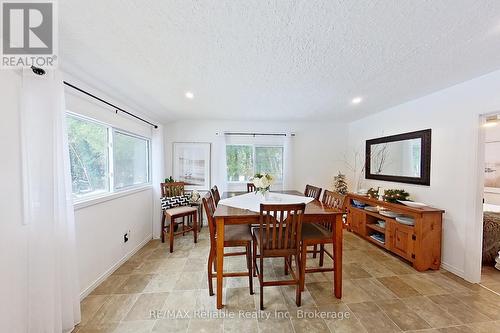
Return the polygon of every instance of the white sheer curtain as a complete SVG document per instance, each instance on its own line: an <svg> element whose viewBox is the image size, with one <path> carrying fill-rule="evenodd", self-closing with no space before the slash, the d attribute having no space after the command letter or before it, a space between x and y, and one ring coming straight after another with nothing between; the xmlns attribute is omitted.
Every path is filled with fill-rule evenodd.
<svg viewBox="0 0 500 333"><path fill-rule="evenodd" d="M28 229L28 308L27 319L29 332L70 332L80 320L79 288L76 264L76 252L74 214L73 208L69 157L65 116L65 107L63 81L59 72L48 71L46 75L40 77L27 68L23 74L21 118L21 137L22 147L24 223Z"/></svg>
<svg viewBox="0 0 500 333"><path fill-rule="evenodd" d="M226 137L223 132L218 132L216 138L214 150L215 152L215 163L216 170L215 174L216 174L215 180L212 185L216 185L221 193L228 191L227 184L227 171L226 148Z"/></svg>
<svg viewBox="0 0 500 333"><path fill-rule="evenodd" d="M153 193L153 198L154 202L153 207L153 235L156 239L161 236L161 205L160 200L161 194L160 183L164 181L165 177L165 161L164 138L164 130L162 125L158 125L158 129L153 129L152 140L152 171Z"/></svg>
<svg viewBox="0 0 500 333"><path fill-rule="evenodd" d="M284 137L283 144L283 189L286 190L290 190L294 189L293 178L293 163L292 159L293 155L293 138L291 133L287 133L286 137Z"/></svg>

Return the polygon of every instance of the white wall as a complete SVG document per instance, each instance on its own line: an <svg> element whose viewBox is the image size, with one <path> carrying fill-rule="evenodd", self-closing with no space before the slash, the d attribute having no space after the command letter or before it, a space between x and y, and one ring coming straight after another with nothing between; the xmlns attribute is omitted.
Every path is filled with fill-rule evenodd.
<svg viewBox="0 0 500 333"><path fill-rule="evenodd" d="M482 160L482 152L477 149L480 138L479 115L500 110L500 70L412 101L393 107L382 112L354 122L349 125L349 144L352 149L362 147L366 139L432 128L431 186L422 186L376 181L364 181L363 187L378 186L385 188L404 188L411 194L414 200L421 201L446 210L444 217L442 257L443 267L473 282L478 282L480 275L480 254L482 225L480 212L481 200L479 179L481 171L479 165Z"/></svg>
<svg viewBox="0 0 500 333"><path fill-rule="evenodd" d="M150 188L132 194L80 209L75 210L78 263L81 295L87 295L102 281L104 277L113 272L132 252L137 250L152 238L152 191ZM123 243L123 237L124 233L130 231L129 242Z"/></svg>
<svg viewBox="0 0 500 333"><path fill-rule="evenodd" d="M0 166L0 173L3 178L3 189L0 193L0 264L3 269L0 275L0 332L26 332L27 296L28 254L27 231L22 224L20 124L19 119L19 97L22 80L18 72L1 70L0 75L0 108L2 116L0 123L0 145L3 157ZM88 293L100 279L117 267L121 260L143 243L152 237L152 213L153 199L152 188L94 205L82 208L76 211L76 232L80 290ZM80 97L67 95L67 104L73 111L103 116L103 120L127 130L137 132L143 135L151 136L151 129L137 124L136 122L114 114L113 110L106 110L97 104ZM131 235L129 242L123 244L123 233L130 229ZM72 77L70 81L88 89L90 88ZM110 98L97 91L93 91L100 96Z"/></svg>

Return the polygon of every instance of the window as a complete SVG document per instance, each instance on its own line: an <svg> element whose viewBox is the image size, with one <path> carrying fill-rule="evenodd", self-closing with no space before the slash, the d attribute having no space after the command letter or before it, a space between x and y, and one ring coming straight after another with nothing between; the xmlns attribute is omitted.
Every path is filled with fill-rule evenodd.
<svg viewBox="0 0 500 333"><path fill-rule="evenodd" d="M97 123L72 116L67 116L69 148L72 180L72 189L74 196L78 198L86 196L109 192L109 171L108 136L108 128Z"/></svg>
<svg viewBox="0 0 500 333"><path fill-rule="evenodd" d="M227 174L227 180L231 182L243 182L248 181L250 177L254 176L253 167L253 146L245 145L227 145L226 148Z"/></svg>
<svg viewBox="0 0 500 333"><path fill-rule="evenodd" d="M282 183L283 179L283 146L267 146L245 145L226 145L227 180L230 182L246 182L258 172L272 174L275 178L277 184Z"/></svg>
<svg viewBox="0 0 500 333"><path fill-rule="evenodd" d="M268 173L274 176L276 183L282 183L283 179L283 147L255 147L255 173Z"/></svg>
<svg viewBox="0 0 500 333"><path fill-rule="evenodd" d="M114 159L114 185L115 189L120 189L149 182L149 143L146 139L134 136L118 131L114 131L113 149Z"/></svg>
<svg viewBox="0 0 500 333"><path fill-rule="evenodd" d="M73 195L77 200L100 195L132 187L150 183L150 140L145 138L124 132L98 122L72 114L68 114L67 119Z"/></svg>

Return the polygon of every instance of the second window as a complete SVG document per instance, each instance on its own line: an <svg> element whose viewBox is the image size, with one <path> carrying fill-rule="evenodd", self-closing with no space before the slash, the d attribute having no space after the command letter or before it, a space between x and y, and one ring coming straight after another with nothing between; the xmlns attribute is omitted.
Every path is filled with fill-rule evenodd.
<svg viewBox="0 0 500 333"><path fill-rule="evenodd" d="M274 176L277 184L283 183L283 146L247 145L234 145L228 144L226 148L227 178L227 182L246 182L257 173L268 173Z"/></svg>

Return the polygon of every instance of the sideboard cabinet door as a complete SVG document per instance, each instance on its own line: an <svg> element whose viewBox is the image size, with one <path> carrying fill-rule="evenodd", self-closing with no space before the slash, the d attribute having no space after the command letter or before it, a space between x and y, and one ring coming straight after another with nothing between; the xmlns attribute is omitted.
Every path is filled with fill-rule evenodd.
<svg viewBox="0 0 500 333"><path fill-rule="evenodd" d="M388 245L390 250L406 259L410 261L414 261L414 239L413 241L414 227L406 226L395 221L389 221L388 228L389 236L389 240Z"/></svg>

